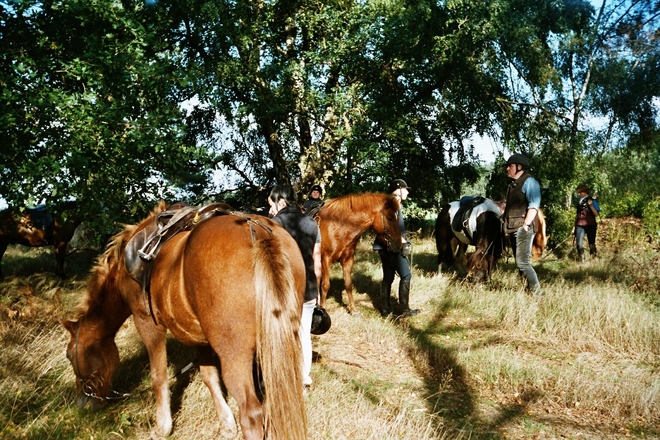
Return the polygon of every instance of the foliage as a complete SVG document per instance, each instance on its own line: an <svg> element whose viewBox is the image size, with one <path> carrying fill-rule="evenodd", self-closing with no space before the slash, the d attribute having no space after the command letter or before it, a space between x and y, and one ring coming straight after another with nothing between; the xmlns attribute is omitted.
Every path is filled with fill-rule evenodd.
<svg viewBox="0 0 660 440"><path fill-rule="evenodd" d="M184 190L197 188L208 178L206 152L184 143L185 129L179 103L172 95L171 88L177 77L160 47L154 47L148 23L141 22L142 6L109 2L76 2L27 2L3 4L0 37L5 50L0 61L3 89L0 100L2 124L2 161L0 193L9 204L21 206L27 200L50 203L65 199L77 199L83 210L94 215L88 215L89 221L102 220L108 225L114 220L127 221L141 217L160 198L174 198Z"/></svg>
<svg viewBox="0 0 660 440"><path fill-rule="evenodd" d="M0 41L7 49L0 57L2 145L0 176L0 196L13 205L31 199L49 202L76 197L92 222L129 221L140 216L160 198L198 203L227 199L240 206L260 205L265 191L276 183L293 183L302 193L313 183L323 183L328 196L383 189L391 178L404 178L416 191L416 204L431 209L441 201L459 198L465 190L482 189L499 199L505 186L497 158L487 183L472 146L472 135L490 135L510 152L526 152L541 184L550 225L561 223L561 209L570 209L570 195L577 181L589 180L604 190L608 179L589 170L608 168L601 162L618 151L647 152L657 144L660 49L656 43L660 5L651 0L604 1L597 9L587 0L540 1L524 0L381 1L227 2L116 0L104 2L36 1L1 3ZM631 194L629 202L613 203L613 212L642 214L643 208Z"/></svg>

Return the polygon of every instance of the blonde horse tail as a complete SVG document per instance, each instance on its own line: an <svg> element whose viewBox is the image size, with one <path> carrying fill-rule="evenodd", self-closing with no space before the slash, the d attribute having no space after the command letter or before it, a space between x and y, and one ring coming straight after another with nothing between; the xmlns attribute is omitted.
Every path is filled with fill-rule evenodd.
<svg viewBox="0 0 660 440"><path fill-rule="evenodd" d="M533 257L536 261L542 256L544 249L547 244L548 237L546 231L546 224L545 217L542 211L540 209L537 211L536 222L536 232L533 244Z"/></svg>
<svg viewBox="0 0 660 440"><path fill-rule="evenodd" d="M289 258L283 251L283 243L275 236L256 241L254 249L255 256L254 261L257 322L257 359L265 391L264 402L264 419L266 438L278 440L303 440L307 438L307 420L303 396L302 371L302 354L299 334L302 298L295 288L293 272Z"/></svg>

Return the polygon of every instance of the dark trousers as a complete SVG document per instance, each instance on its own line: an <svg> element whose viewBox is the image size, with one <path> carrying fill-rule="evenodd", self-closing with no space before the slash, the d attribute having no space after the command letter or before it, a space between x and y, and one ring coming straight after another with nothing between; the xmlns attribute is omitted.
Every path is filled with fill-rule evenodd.
<svg viewBox="0 0 660 440"><path fill-rule="evenodd" d="M594 246L596 242L597 225L592 225L588 226L576 226L575 229L576 245L579 252L585 248L583 243L585 234L587 236L587 240L590 247Z"/></svg>

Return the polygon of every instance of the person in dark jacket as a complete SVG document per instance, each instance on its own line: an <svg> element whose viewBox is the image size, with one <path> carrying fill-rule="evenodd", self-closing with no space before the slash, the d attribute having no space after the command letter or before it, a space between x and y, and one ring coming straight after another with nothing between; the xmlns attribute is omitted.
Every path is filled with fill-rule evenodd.
<svg viewBox="0 0 660 440"><path fill-rule="evenodd" d="M529 174L529 160L524 154L513 154L506 162L507 176L512 179L507 189L506 206L503 217L505 233L509 234L510 240L518 269L525 277L527 281L527 288L534 294L540 296L544 294L541 288L536 272L531 264L532 245L535 235L535 219L540 208L541 196L540 186L537 180Z"/></svg>
<svg viewBox="0 0 660 440"><path fill-rule="evenodd" d="M401 233L403 246L400 252L390 252L387 248L386 244L382 242L377 238L373 245L373 249L378 251L381 261L383 269L383 279L381 285L381 316L386 317L392 313L391 306L391 286L394 280L395 273L399 275L400 279L399 286L399 304L401 308L401 312L400 317L413 316L420 313L420 309L411 309L409 306L409 296L411 285L412 274L408 258L410 256L411 244L406 238L405 223L401 209L398 210L397 216ZM406 200L410 190L405 181L401 179L395 179L390 183L389 192L397 198L401 205L404 200Z"/></svg>
<svg viewBox="0 0 660 440"><path fill-rule="evenodd" d="M321 272L321 236L319 228L314 219L302 213L296 203L296 197L294 189L289 185L277 185L272 189L268 198L270 208L269 213L273 216L273 220L283 226L291 235L298 244L303 257L306 273L306 287L301 322L300 336L302 345L303 357L303 384L308 387L313 383L310 375L312 360L311 326L314 309L318 301Z"/></svg>
<svg viewBox="0 0 660 440"><path fill-rule="evenodd" d="M306 214L312 209L316 207L322 203L322 199L321 199L323 192L321 186L317 185L313 185L310 191L310 196L308 200L304 202L303 206L303 210Z"/></svg>
<svg viewBox="0 0 660 440"><path fill-rule="evenodd" d="M578 196L576 216L574 226L574 231L579 262L584 262L584 237L586 233L591 256L596 256L596 241L597 223L596 218L599 214L601 209L598 203L594 198L590 196L590 188L586 185L579 185L576 190Z"/></svg>

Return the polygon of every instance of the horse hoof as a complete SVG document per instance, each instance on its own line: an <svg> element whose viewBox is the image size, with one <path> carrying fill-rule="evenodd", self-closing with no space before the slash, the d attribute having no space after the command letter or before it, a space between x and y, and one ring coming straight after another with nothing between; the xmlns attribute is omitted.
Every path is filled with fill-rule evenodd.
<svg viewBox="0 0 660 440"><path fill-rule="evenodd" d="M349 311L349 314L352 316L357 318L361 318L361 313L359 311L355 310L353 311Z"/></svg>

